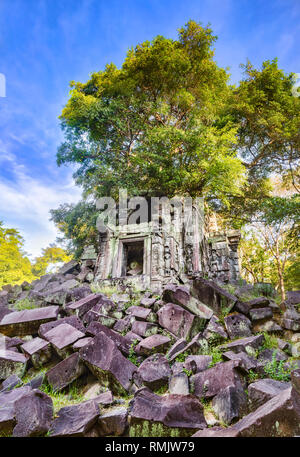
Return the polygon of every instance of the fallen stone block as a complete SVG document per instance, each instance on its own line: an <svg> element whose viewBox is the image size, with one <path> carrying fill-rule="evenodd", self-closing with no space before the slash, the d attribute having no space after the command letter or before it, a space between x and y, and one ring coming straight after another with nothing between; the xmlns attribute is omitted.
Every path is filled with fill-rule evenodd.
<svg viewBox="0 0 300 457"><path fill-rule="evenodd" d="M286 382L281 382L276 380L270 379L262 379L248 385L248 389L249 405L251 410L253 411L277 395L282 391L290 387L290 383Z"/></svg>
<svg viewBox="0 0 300 457"><path fill-rule="evenodd" d="M96 422L99 416L100 412L98 404L93 399L76 405L65 407L59 410L56 415L57 416L52 423L49 434L51 436L61 436L80 437L90 430Z"/></svg>
<svg viewBox="0 0 300 457"><path fill-rule="evenodd" d="M135 317L130 315L129 315L119 320L118 319L113 328L113 330L120 333L129 331L133 322L135 321Z"/></svg>
<svg viewBox="0 0 300 457"><path fill-rule="evenodd" d="M123 435L128 426L127 416L128 414L126 407L119 407L101 415L98 420L98 427L100 436L119 436Z"/></svg>
<svg viewBox="0 0 300 457"><path fill-rule="evenodd" d="M300 330L300 322L296 322L296 321L291 319L283 318L281 322L282 327L283 327L288 330L294 331L296 332Z"/></svg>
<svg viewBox="0 0 300 457"><path fill-rule="evenodd" d="M300 369L296 369L292 371L291 375L291 379L292 385L296 392L300 395Z"/></svg>
<svg viewBox="0 0 300 457"><path fill-rule="evenodd" d="M195 374L205 370L208 369L212 361L212 357L208 355L189 355L185 360L184 364L184 368L188 370L188 371L192 371Z"/></svg>
<svg viewBox="0 0 300 457"><path fill-rule="evenodd" d="M130 341L118 333L111 329L103 325L99 322L92 322L88 327L86 331L88 335L95 336L102 332L103 333L108 336L111 340L115 342L119 350L124 354L128 355L130 350L130 345L131 345Z"/></svg>
<svg viewBox="0 0 300 457"><path fill-rule="evenodd" d="M162 298L165 302L169 302L183 306L187 305L189 303L191 296L189 291L187 287L183 286L180 286L172 284L169 284L165 286L165 287L162 294Z"/></svg>
<svg viewBox="0 0 300 457"><path fill-rule="evenodd" d="M265 319L269 319L273 317L273 312L271 308L270 307L267 307L263 308L258 308L250 309L249 313L251 321L257 321Z"/></svg>
<svg viewBox="0 0 300 457"><path fill-rule="evenodd" d="M286 296L287 294L287 301L290 303L295 305L300 304L300 291L298 290L296 291L287 291Z"/></svg>
<svg viewBox="0 0 300 457"><path fill-rule="evenodd" d="M72 300L72 294L73 290L79 289L79 282L75 279L70 279L60 284L55 287L53 283L51 288L44 290L42 294L45 302L52 304L56 304L61 306L65 306L65 304Z"/></svg>
<svg viewBox="0 0 300 457"><path fill-rule="evenodd" d="M17 352L6 350L0 352L0 381L5 379L14 374L21 378L25 372L28 359L25 355Z"/></svg>
<svg viewBox="0 0 300 457"><path fill-rule="evenodd" d="M275 362L285 361L289 358L288 357L284 352L279 349L265 349L259 353L257 360L257 370L262 373L265 374L265 372L264 368L269 364L273 363L273 359L277 361Z"/></svg>
<svg viewBox="0 0 300 457"><path fill-rule="evenodd" d="M109 328L111 328L116 324L117 320L116 318L103 314L92 309L85 314L83 320L86 326L93 322L98 322L105 326Z"/></svg>
<svg viewBox="0 0 300 457"><path fill-rule="evenodd" d="M231 294L221 287L214 282L203 278L196 278L193 282L193 292L201 302L210 307L216 313L214 314L220 315L225 308L226 308L227 313L231 311L237 301L237 297Z"/></svg>
<svg viewBox="0 0 300 457"><path fill-rule="evenodd" d="M235 314L231 314L225 317L224 320L225 326L230 339L248 337L252 335L251 328L251 321L245 316L241 314L237 313Z"/></svg>
<svg viewBox="0 0 300 457"><path fill-rule="evenodd" d="M141 436L141 429L147 432L142 436L157 436L157 430L159 426L163 428L165 432L171 436L172 429L176 428L178 432L179 436L181 436L196 429L201 429L207 426L203 413L203 407L198 399L193 395L172 395L160 396L155 394L145 387L137 391L132 402L130 413L130 436Z"/></svg>
<svg viewBox="0 0 300 457"><path fill-rule="evenodd" d="M188 395L189 393L189 380L187 374L183 372L172 375L169 380L169 390L170 394L184 395Z"/></svg>
<svg viewBox="0 0 300 457"><path fill-rule="evenodd" d="M234 309L237 311L242 313L246 315L249 315L250 310L258 309L262 308L269 307L270 303L270 299L269 299L265 297L259 297L249 301L238 301L235 306Z"/></svg>
<svg viewBox="0 0 300 457"><path fill-rule="evenodd" d="M286 311L285 311L282 319L281 324L284 328L293 331L299 331L300 329L300 313L297 312L294 306L288 303L287 302L287 307Z"/></svg>
<svg viewBox="0 0 300 457"><path fill-rule="evenodd" d="M45 435L48 431L51 424L53 413L53 406L52 399L43 392L35 389L24 395L15 402L15 417L17 423L13 430L13 437L36 437Z"/></svg>
<svg viewBox="0 0 300 457"><path fill-rule="evenodd" d="M25 386L29 386L32 389L38 389L41 387L45 380L45 375L43 372L42 374L35 377L27 383L26 382Z"/></svg>
<svg viewBox="0 0 300 457"><path fill-rule="evenodd" d="M143 382L143 384L153 390L159 389L159 388L168 383L169 376L171 375L171 370L167 358L162 354L157 353L151 356L146 359L139 367L137 371L137 376L140 377L140 386Z"/></svg>
<svg viewBox="0 0 300 457"><path fill-rule="evenodd" d="M99 405L107 406L115 403L115 400L111 391L108 390L108 391L102 393L96 396L94 399L97 403Z"/></svg>
<svg viewBox="0 0 300 457"><path fill-rule="evenodd" d="M255 358L250 356L245 352L242 352L236 353L232 351L228 351L223 353L223 358L226 360L235 360L239 361L239 365L247 372L256 368L257 366L257 362Z"/></svg>
<svg viewBox="0 0 300 457"><path fill-rule="evenodd" d="M91 337L85 337L80 339L73 344L72 348L74 352L78 351L83 347L91 342L93 338Z"/></svg>
<svg viewBox="0 0 300 457"><path fill-rule="evenodd" d="M167 303L157 313L160 325L169 331L173 334L180 338L191 338L195 336L203 327L203 323L201 319L191 313L180 306L172 303Z"/></svg>
<svg viewBox="0 0 300 457"><path fill-rule="evenodd" d="M284 390L251 413L244 417L238 422L230 427L235 432L235 436L242 437L288 437L300 435L300 396L291 388L289 388Z"/></svg>
<svg viewBox="0 0 300 457"><path fill-rule="evenodd" d="M132 325L132 332L133 332L143 337L149 337L152 335L156 334L158 331L158 327L154 324L148 322L138 321L134 321Z"/></svg>
<svg viewBox="0 0 300 457"><path fill-rule="evenodd" d="M154 314L151 310L152 309L141 307L143 306L131 306L126 310L126 314L128 314L135 317L138 320L146 320L150 322L154 322L155 321Z"/></svg>
<svg viewBox="0 0 300 457"><path fill-rule="evenodd" d="M85 286L73 287L68 287L64 288L60 281L54 281L49 284L43 291L39 292L35 292L34 290L29 292L29 298L31 298L38 302L46 303L50 303L58 305L62 307L68 303L83 298L87 295L91 293L90 288ZM61 276L65 279L67 277Z"/></svg>
<svg viewBox="0 0 300 457"><path fill-rule="evenodd" d="M80 266L79 264L76 260L72 260L65 264L59 269L58 274L60 274L64 275L76 272L77 274L79 271Z"/></svg>
<svg viewBox="0 0 300 457"><path fill-rule="evenodd" d="M22 339L18 337L13 337L11 338L6 336L0 335L5 339L5 343L3 348L1 340L0 342L0 348L6 349L9 350L13 350L19 352L19 350L21 346L24 342L23 339Z"/></svg>
<svg viewBox="0 0 300 457"><path fill-rule="evenodd" d="M92 342L80 349L79 353L82 360L88 367L93 374L98 378L101 383L111 390L115 394L127 392L130 390L133 380L133 374L137 371L137 367L121 354L115 342L102 332L93 338Z"/></svg>
<svg viewBox="0 0 300 457"><path fill-rule="evenodd" d="M80 300L66 305L66 312L69 314L74 314L78 316L80 318L91 309L99 302L101 298L104 298L103 294L90 294Z"/></svg>
<svg viewBox="0 0 300 457"><path fill-rule="evenodd" d="M194 386L194 393L199 397L210 398L215 396L222 390L230 386L236 388L242 385L242 380L241 373L238 369L239 365L239 361L228 361L230 362L219 363L214 366L213 367L194 375L190 379L191 384Z"/></svg>
<svg viewBox="0 0 300 457"><path fill-rule="evenodd" d="M153 306L157 299L155 298L151 298L143 297L140 302L141 306L145 307L146 308L151 308Z"/></svg>
<svg viewBox="0 0 300 457"><path fill-rule="evenodd" d="M143 340L137 345L135 350L139 354L150 355L154 353L161 352L161 353L166 352L169 346L171 341L169 337L162 335L157 334L148 337Z"/></svg>
<svg viewBox="0 0 300 457"><path fill-rule="evenodd" d="M68 324L75 328L83 333L85 333L85 328L84 326L78 317L74 316L69 316L71 317L67 317L43 324L39 327L38 333L41 338L44 338L45 334L49 331L62 324Z"/></svg>
<svg viewBox="0 0 300 457"><path fill-rule="evenodd" d="M171 284L170 284L165 287L163 291L162 298L165 302L169 302L180 306L202 319L203 325L204 326L208 320L212 317L213 313L212 309L208 306L202 302L192 297L187 287Z"/></svg>
<svg viewBox="0 0 300 457"><path fill-rule="evenodd" d="M0 393L0 431L9 434L11 434L16 423L15 412L15 404L17 400L25 396L28 392L32 392L30 387L20 387L7 392Z"/></svg>
<svg viewBox="0 0 300 457"><path fill-rule="evenodd" d="M289 371L300 369L300 360L294 360L296 359L288 361L283 365L284 370L291 370Z"/></svg>
<svg viewBox="0 0 300 457"><path fill-rule="evenodd" d="M265 322L257 322L254 324L253 325L253 332L255 333L264 332L272 334L282 334L283 330L282 327L272 320L268 320Z"/></svg>
<svg viewBox="0 0 300 457"><path fill-rule="evenodd" d="M135 333L131 331L127 333L124 338L128 343L131 347L132 344L136 345L139 342L143 340L143 338L139 335L135 334Z"/></svg>
<svg viewBox="0 0 300 457"><path fill-rule="evenodd" d="M115 403L115 400L111 391L109 390L102 392L103 388L99 382L94 382L94 383L90 385L84 393L84 397L82 397L86 400L94 400L100 405L106 406L111 405Z"/></svg>
<svg viewBox="0 0 300 457"><path fill-rule="evenodd" d="M0 304L0 323L1 321L4 317L4 316L13 312L13 311L8 308L7 305Z"/></svg>
<svg viewBox="0 0 300 457"><path fill-rule="evenodd" d="M237 340L230 343L219 346L220 351L232 351L236 353L243 351L250 354L251 355L264 343L265 339L263 335L257 335L246 338L242 338Z"/></svg>
<svg viewBox="0 0 300 457"><path fill-rule="evenodd" d="M166 355L169 361L170 360L171 360L173 356L175 356L182 351L186 347L188 343L187 342L184 338L182 338L178 340L171 346Z"/></svg>
<svg viewBox="0 0 300 457"><path fill-rule="evenodd" d="M34 367L38 369L45 364L51 359L52 353L50 343L47 341L38 337L37 337L23 344L21 347L22 352L30 358Z"/></svg>
<svg viewBox="0 0 300 457"><path fill-rule="evenodd" d="M22 311L19 311L8 314L4 317L0 323L0 333L9 336L19 336L32 335L37 333L39 328L41 324L51 321L56 320L58 315L59 307L57 306L49 306L47 307L31 309L26 309Z"/></svg>
<svg viewBox="0 0 300 457"><path fill-rule="evenodd" d="M292 345L286 341L279 338L277 339L278 347L279 349L285 352L289 355L292 355Z"/></svg>
<svg viewBox="0 0 300 457"><path fill-rule="evenodd" d="M20 378L14 374L12 375L11 375L7 378L3 382L1 386L0 393L5 392L7 392L11 390L19 385L20 387L22 384L22 382Z"/></svg>
<svg viewBox="0 0 300 457"><path fill-rule="evenodd" d="M72 353L72 345L78 340L85 337L85 334L81 332L72 326L68 324L62 324L58 326L47 332L46 332L44 336L47 341L49 341L57 353L62 359L68 356Z"/></svg>
<svg viewBox="0 0 300 457"><path fill-rule="evenodd" d="M237 383L236 386L228 386L222 390L213 398L212 403L213 409L218 418L227 424L230 424L232 421L241 417L247 413L247 396L245 392L240 383Z"/></svg>
<svg viewBox="0 0 300 457"><path fill-rule="evenodd" d="M85 373L86 369L79 356L78 351L56 365L52 368L46 373L46 378L48 382L52 387L54 391L60 391L71 383Z"/></svg>
<svg viewBox="0 0 300 457"><path fill-rule="evenodd" d="M209 341L210 342L218 342L220 343L228 339L228 335L227 333L216 316L212 316L204 332L203 333L203 337Z"/></svg>

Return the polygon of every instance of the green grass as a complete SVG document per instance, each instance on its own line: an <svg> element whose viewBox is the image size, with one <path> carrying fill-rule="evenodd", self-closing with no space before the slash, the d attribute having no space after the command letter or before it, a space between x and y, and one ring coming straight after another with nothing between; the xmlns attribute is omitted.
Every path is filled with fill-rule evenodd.
<svg viewBox="0 0 300 457"><path fill-rule="evenodd" d="M260 345L259 352L261 352L262 350L269 349L277 349L278 347L278 341L276 337L267 333L268 332L264 332L260 333L264 336L264 341L262 345L261 347Z"/></svg>
<svg viewBox="0 0 300 457"><path fill-rule="evenodd" d="M12 309L16 311L21 311L27 309L31 309L36 308L36 303L27 298L24 299L20 300L19 300L9 306L9 309Z"/></svg>
<svg viewBox="0 0 300 457"><path fill-rule="evenodd" d="M236 289L236 287L234 285L230 284L222 284L222 288L226 290L228 292L233 295L235 295Z"/></svg>
<svg viewBox="0 0 300 457"><path fill-rule="evenodd" d="M77 385L75 382L67 388L59 392L54 391L52 386L44 384L39 388L49 396L50 396L53 402L54 412L55 414L59 410L64 407L73 405L82 402L84 398Z"/></svg>
<svg viewBox="0 0 300 457"><path fill-rule="evenodd" d="M120 292L117 286L101 285L94 282L90 284L90 287L92 292L95 293L101 293L105 295L110 298L113 294L118 293Z"/></svg>
<svg viewBox="0 0 300 457"><path fill-rule="evenodd" d="M248 379L249 383L253 383L254 382L262 377L261 375L257 373L252 370L249 370L248 375Z"/></svg>
<svg viewBox="0 0 300 457"><path fill-rule="evenodd" d="M210 368L217 364L218 363L223 361L222 354L222 352L216 347L212 347L211 349L210 347L209 353L206 355L210 355L212 357L212 361L210 363L208 368Z"/></svg>
<svg viewBox="0 0 300 457"><path fill-rule="evenodd" d="M189 354L187 353L189 352L182 352L184 353L180 353L175 359L175 362L181 363L185 362L185 361Z"/></svg>
<svg viewBox="0 0 300 457"><path fill-rule="evenodd" d="M140 365L140 361L139 363L137 357L135 350L135 347L138 343L138 339L134 340L130 346L128 358L134 365L138 366Z"/></svg>
<svg viewBox="0 0 300 457"><path fill-rule="evenodd" d="M272 356L272 360L268 362L264 368L264 372L265 372L267 376L275 380L282 381L289 381L290 379L291 371L298 367L295 367L291 366L285 370L284 365L287 362L283 360L281 361L277 361L276 358L276 352L275 350Z"/></svg>
<svg viewBox="0 0 300 457"><path fill-rule="evenodd" d="M156 393L158 395L164 395L168 390L168 385L166 384L162 386L154 391L154 393Z"/></svg>

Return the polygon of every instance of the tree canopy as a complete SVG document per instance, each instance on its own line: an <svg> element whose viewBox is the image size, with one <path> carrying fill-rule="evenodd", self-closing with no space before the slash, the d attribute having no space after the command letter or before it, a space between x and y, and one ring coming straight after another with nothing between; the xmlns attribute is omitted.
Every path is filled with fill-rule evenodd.
<svg viewBox="0 0 300 457"><path fill-rule="evenodd" d="M71 260L72 257L66 253L64 249L53 244L42 250L42 255L36 258L35 258L34 262L32 266L32 271L35 276L39 277L44 275L48 272L48 268L53 265L53 266L58 263L66 263Z"/></svg>
<svg viewBox="0 0 300 457"><path fill-rule="evenodd" d="M24 240L18 231L18 230L11 228L5 228L3 222L0 221L0 288L8 284L20 284L26 281L31 281L36 278L32 272L30 261L23 250L24 244Z"/></svg>
<svg viewBox="0 0 300 457"><path fill-rule="evenodd" d="M52 212L52 219L70 242L69 246L79 255L84 245L95 241L96 198L102 196L118 197L119 188L126 188L129 196L140 195L172 197L178 195L203 196L211 209L219 214L225 226L241 227L258 221L273 226L289 218L289 245L298 250L299 220L300 97L292 96L293 76L279 69L277 59L267 60L257 69L249 61L243 67L243 77L239 84L230 85L228 70L218 66L214 59L214 46L217 38L210 27L190 21L178 30L178 38L174 40L159 36L139 44L129 50L121 68L109 63L104 69L92 74L87 82L71 82L70 97L60 116L65 138L57 153L57 165L71 164L76 166L75 180L83 189L83 199L78 205L63 205ZM289 195L275 195L271 179L274 175L278 175L293 188Z"/></svg>
<svg viewBox="0 0 300 457"><path fill-rule="evenodd" d="M3 222L0 221L0 289L5 285L19 285L26 281L31 282L45 274L49 265L61 262L68 262L72 257L63 249L55 245L52 245L42 250L42 255L33 261L30 260L24 250L24 240L17 229L5 227Z"/></svg>

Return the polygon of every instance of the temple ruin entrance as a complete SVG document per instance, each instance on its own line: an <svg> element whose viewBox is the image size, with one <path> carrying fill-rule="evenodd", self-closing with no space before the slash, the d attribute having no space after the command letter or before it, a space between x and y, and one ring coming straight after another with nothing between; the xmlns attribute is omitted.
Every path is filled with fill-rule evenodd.
<svg viewBox="0 0 300 457"><path fill-rule="evenodd" d="M132 276L139 275L143 274L144 254L144 240L137 241L133 241L122 241L123 247L122 274L122 276Z"/></svg>

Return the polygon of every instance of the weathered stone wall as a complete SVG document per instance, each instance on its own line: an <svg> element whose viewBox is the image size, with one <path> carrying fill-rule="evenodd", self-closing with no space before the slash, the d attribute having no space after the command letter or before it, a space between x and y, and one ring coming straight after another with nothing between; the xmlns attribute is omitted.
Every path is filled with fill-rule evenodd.
<svg viewBox="0 0 300 457"><path fill-rule="evenodd" d="M240 276L237 250L240 237L239 231L233 230L226 232L208 232L207 225L202 223L201 214L194 206L192 213L192 226L187 227L187 223L181 218L178 222L163 214L159 225L153 221L140 224L110 226L105 234L100 235L94 274L97 281L130 283L134 283L140 287L160 290L164 284L171 282L186 282L195 275L201 275L210 279L215 279L226 282L231 281L236 281ZM139 243L143 250L143 264L140 269L142 274L133 275L124 274L125 253L126 247L135 243ZM83 258L87 259L89 255L91 259L95 260L95 252L89 248L85 252Z"/></svg>

